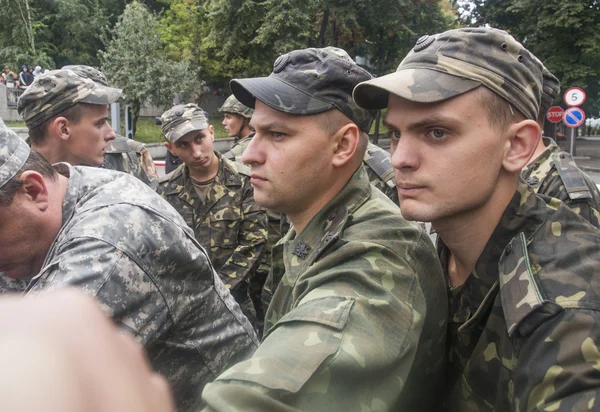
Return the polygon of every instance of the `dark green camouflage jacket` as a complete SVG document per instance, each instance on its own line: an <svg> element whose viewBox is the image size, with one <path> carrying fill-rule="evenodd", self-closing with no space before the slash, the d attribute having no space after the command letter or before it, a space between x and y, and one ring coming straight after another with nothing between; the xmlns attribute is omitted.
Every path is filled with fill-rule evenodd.
<svg viewBox="0 0 600 412"><path fill-rule="evenodd" d="M250 325L229 293L215 273L206 253L177 212L145 185L130 175L89 167L75 167L59 164L70 177L62 208L62 226L45 258L41 271L28 285L28 294L44 293L59 288L74 287L95 298L118 325L135 336L145 348L152 366L170 382L179 411L196 411L201 405L200 394L203 386L229 367L251 355L258 343Z"/></svg>
<svg viewBox="0 0 600 412"><path fill-rule="evenodd" d="M522 181L516 193L478 260L474 271L464 284L450 291L448 335L449 349L449 384L453 387L449 400L450 411L579 411L600 409L600 276L600 232L557 199L538 196ZM448 250L440 240L439 245L443 267L447 262Z"/></svg>
<svg viewBox="0 0 600 412"><path fill-rule="evenodd" d="M143 144L121 136L117 136L116 138L108 143L102 167L108 169L115 170L130 174L136 177L149 186L155 189L158 184L158 177L153 165L146 165L143 158L147 151ZM153 170L149 171L145 167L150 166Z"/></svg>
<svg viewBox="0 0 600 412"><path fill-rule="evenodd" d="M399 201L393 168L390 159L390 154L373 143L369 142L368 147L363 160L363 164L367 172L370 182L381 191L397 205L399 205Z"/></svg>
<svg viewBox="0 0 600 412"><path fill-rule="evenodd" d="M521 176L537 193L556 198L564 202L573 210L593 225L600 228L600 192L594 182L582 171L576 165L569 153L562 151L558 145L550 138L544 137L544 142L547 147L545 151L522 171Z"/></svg>
<svg viewBox="0 0 600 412"><path fill-rule="evenodd" d="M266 319L264 339L252 358L231 368L205 389L203 396L209 410L228 411L340 411L349 412L374 411L437 411L443 398L447 296L441 268L432 244L420 228L402 218L399 209L379 191L372 191L364 169L360 167L342 191L316 215L300 234L291 229L273 249L273 268L267 283L276 288Z"/></svg>
<svg viewBox="0 0 600 412"><path fill-rule="evenodd" d="M250 300L248 288L250 280L260 261L267 239L267 219L266 212L255 204L252 189L246 166L229 161L217 153L220 162L219 169L206 201L202 201L197 194L190 179L187 167L183 164L168 175L161 179L157 190L181 215L193 231L198 242L205 247L212 263L221 279L231 291L249 319L254 320L254 306Z"/></svg>

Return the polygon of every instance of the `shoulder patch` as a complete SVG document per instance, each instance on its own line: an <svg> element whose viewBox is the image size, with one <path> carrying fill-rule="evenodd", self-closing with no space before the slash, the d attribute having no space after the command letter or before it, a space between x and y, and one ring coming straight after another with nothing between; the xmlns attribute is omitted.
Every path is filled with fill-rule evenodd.
<svg viewBox="0 0 600 412"><path fill-rule="evenodd" d="M589 199L593 197L586 183L581 170L576 165L574 160L570 154L566 152L561 152L552 154L552 159L562 181L570 199L572 200L583 199Z"/></svg>
<svg viewBox="0 0 600 412"><path fill-rule="evenodd" d="M395 187L394 178L394 170L390 160L390 157L388 153L378 147L370 144L365 154L364 161L368 167L372 169L387 186L391 188Z"/></svg>

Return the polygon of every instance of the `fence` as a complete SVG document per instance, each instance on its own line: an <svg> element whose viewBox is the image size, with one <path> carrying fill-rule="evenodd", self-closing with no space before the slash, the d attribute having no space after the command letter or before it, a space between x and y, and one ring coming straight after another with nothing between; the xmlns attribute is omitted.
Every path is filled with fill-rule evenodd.
<svg viewBox="0 0 600 412"><path fill-rule="evenodd" d="M7 106L17 106L17 103L19 98L24 91L26 89L18 88L7 87L6 90L6 100Z"/></svg>

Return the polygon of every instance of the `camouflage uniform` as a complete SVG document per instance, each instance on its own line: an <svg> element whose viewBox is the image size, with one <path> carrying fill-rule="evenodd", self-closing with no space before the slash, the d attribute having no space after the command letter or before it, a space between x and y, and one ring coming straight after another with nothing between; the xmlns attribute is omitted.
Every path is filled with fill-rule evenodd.
<svg viewBox="0 0 600 412"><path fill-rule="evenodd" d="M109 142L107 146L103 167L109 169L116 170L133 175L151 187L156 189L158 182L158 175L151 156L143 144L121 136L117 134L115 140ZM61 68L73 71L82 77L87 78L103 86L108 86L108 82L104 73L90 66L82 65L68 65Z"/></svg>
<svg viewBox="0 0 600 412"><path fill-rule="evenodd" d="M203 397L211 410L228 411L247 410L249 404L256 410L281 411L301 410L310 411L419 410L437 412L441 398L429 394L443 392L443 375L447 298L441 269L433 247L422 230L403 219L397 206L370 184L365 169L361 164L337 195L315 214L300 234L291 229L273 249L273 265L265 288L275 292L266 314L264 337L258 350L252 358L231 368L205 389ZM373 115L352 104L351 91L356 82L371 76L355 64L343 50L335 48L296 50L279 57L269 78L235 80L231 85L236 97L251 102L248 93L270 106L296 114L318 113L335 108L345 113L364 131L369 129Z"/></svg>
<svg viewBox="0 0 600 412"><path fill-rule="evenodd" d="M544 142L547 147L545 151L526 167L522 171L521 176L537 193L556 198L566 203L569 207L586 220L596 227L600 228L600 193L595 183L583 172L578 168L570 154L561 150L551 138L544 137Z"/></svg>
<svg viewBox="0 0 600 412"><path fill-rule="evenodd" d="M227 368L251 355L257 344L254 332L225 287L216 275L208 257L178 213L143 183L129 175L96 168L76 167L61 163L54 166L68 181L62 205L62 225L48 251L41 269L28 285L27 294L45 293L62 287L75 287L94 297L119 326L136 336L145 347L153 367L171 382L179 411L197 410L201 403L200 394L203 386ZM8 180L6 171L18 171L29 153L29 147L15 150L11 140L4 151L0 149L0 183ZM6 147L7 139L0 137L0 147ZM7 152L14 152L7 163Z"/></svg>
<svg viewBox="0 0 600 412"><path fill-rule="evenodd" d="M247 136L240 138L235 138L230 150L222 154L224 157L230 160L242 163L242 155L248 146L254 135L254 133L252 133Z"/></svg>
<svg viewBox="0 0 600 412"><path fill-rule="evenodd" d="M380 193L372 190L362 166L337 197L318 213L300 235L292 229L273 250L273 268L267 283L275 293L266 317L263 342L252 358L233 367L208 386L203 395L211 410L228 411L246 410L251 405L257 410L351 411L372 410L405 410L438 411L440 397L430 395L442 393L445 335L446 291L437 256L425 233L402 218L398 208Z"/></svg>
<svg viewBox="0 0 600 412"><path fill-rule="evenodd" d="M558 199L538 195L521 180L513 196L465 283L456 288L449 285L450 293L448 336L450 392L447 405L451 411L567 411L599 409L600 363L600 300L597 293L600 270L600 233ZM528 119L537 120L542 90L542 63L506 32L489 28L468 28L422 37L394 73L360 85L354 90L354 98L360 106L372 109L386 107L389 92L415 102L432 103L452 98L482 85L508 101ZM450 251L440 238L438 245L443 268L447 274Z"/></svg>
<svg viewBox="0 0 600 412"><path fill-rule="evenodd" d="M218 110L220 113L227 113L236 114L245 118L246 119L251 119L254 110L250 108L238 101L234 95L230 95ZM254 132L246 136L235 136L234 141L229 151L224 153L224 157L230 160L234 160L241 163L242 162L241 157L243 153L249 144L254 134Z"/></svg>
<svg viewBox="0 0 600 412"><path fill-rule="evenodd" d="M513 411L546 410L551 411L591 410L599 407L600 373L597 368L600 357L600 317L596 280L600 274L600 235L558 199L537 197L526 184L522 183L481 255L472 274L463 285L450 291L449 330L449 384L454 386L450 399L450 411ZM447 249L440 240L442 263L446 265Z"/></svg>
<svg viewBox="0 0 600 412"><path fill-rule="evenodd" d="M267 238L267 221L266 212L254 204L253 191L246 166L224 159L219 153L215 152L219 160L219 168L206 199L202 200L197 193L191 180L187 166L183 164L171 173L160 180L157 192L177 210L194 233L195 237L206 249L210 259L221 279L240 305L246 316L255 324L255 308L249 295L249 283L257 267L264 249ZM168 114L182 106L177 106L163 114L163 132L167 131L165 135L173 139L173 121ZM205 117L196 117L195 105L186 105L181 117L190 116L190 121L195 122L207 121ZM185 128L182 132L177 131L177 136L181 137L189 132L187 122L178 126Z"/></svg>
<svg viewBox="0 0 600 412"><path fill-rule="evenodd" d="M390 159L390 154L373 143L369 142L367 150L364 157L363 163L367 172L368 177L372 185L376 187L396 204L399 205L398 193L397 191L393 168Z"/></svg>

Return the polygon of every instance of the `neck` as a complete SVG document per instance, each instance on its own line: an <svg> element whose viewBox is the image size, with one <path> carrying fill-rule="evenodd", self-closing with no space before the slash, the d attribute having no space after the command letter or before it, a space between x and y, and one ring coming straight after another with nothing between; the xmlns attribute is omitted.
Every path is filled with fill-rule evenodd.
<svg viewBox="0 0 600 412"><path fill-rule="evenodd" d="M451 284L456 287L462 285L472 273L479 258L503 214L514 195L518 184L518 178L507 178L499 182L495 191L485 204L474 210L431 223L432 225L450 251L448 262L447 275Z"/></svg>
<svg viewBox="0 0 600 412"><path fill-rule="evenodd" d="M213 151L213 158L209 167L203 168L192 168L186 165L188 169L189 175L195 180L199 182L205 182L212 179L217 175L219 168L220 164L220 160Z"/></svg>
<svg viewBox="0 0 600 412"><path fill-rule="evenodd" d="M41 154L49 163L53 164L61 162L66 162L74 166L80 165L78 163L69 158L68 154L64 152L59 144L50 144L47 142L43 142L40 144L33 144L32 142L31 148Z"/></svg>
<svg viewBox="0 0 600 412"><path fill-rule="evenodd" d="M240 131L238 135L238 139L241 139L249 135L252 131L246 124Z"/></svg>

